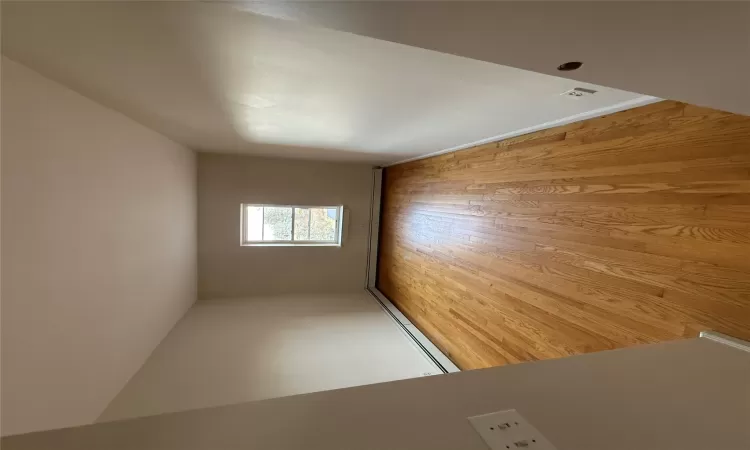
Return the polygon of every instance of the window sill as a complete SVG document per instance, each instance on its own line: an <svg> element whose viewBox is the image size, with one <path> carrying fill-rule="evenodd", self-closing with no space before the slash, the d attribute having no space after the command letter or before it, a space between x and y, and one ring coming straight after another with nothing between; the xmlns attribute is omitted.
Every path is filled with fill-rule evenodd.
<svg viewBox="0 0 750 450"><path fill-rule="evenodd" d="M301 243L297 244L281 243L242 243L241 246L244 247L341 247L341 244L335 243Z"/></svg>

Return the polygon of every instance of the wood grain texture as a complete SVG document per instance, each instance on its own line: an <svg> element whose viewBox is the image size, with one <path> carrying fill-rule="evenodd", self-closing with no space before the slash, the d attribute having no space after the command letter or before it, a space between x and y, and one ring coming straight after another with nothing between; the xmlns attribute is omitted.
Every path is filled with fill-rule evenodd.
<svg viewBox="0 0 750 450"><path fill-rule="evenodd" d="M709 329L750 340L750 118L670 101L664 102L385 169L377 287L424 333L463 370L570 355L688 337Z"/></svg>

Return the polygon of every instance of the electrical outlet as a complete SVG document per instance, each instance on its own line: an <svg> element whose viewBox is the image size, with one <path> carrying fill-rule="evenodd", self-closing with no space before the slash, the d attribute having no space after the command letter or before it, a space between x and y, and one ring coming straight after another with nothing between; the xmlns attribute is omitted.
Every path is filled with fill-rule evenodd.
<svg viewBox="0 0 750 450"><path fill-rule="evenodd" d="M577 88L572 89L562 93L561 95L571 98L577 99L582 97L586 97L594 95L598 91L590 89L577 87Z"/></svg>
<svg viewBox="0 0 750 450"><path fill-rule="evenodd" d="M515 410L506 410L467 418L472 425L491 450L557 450L544 436Z"/></svg>

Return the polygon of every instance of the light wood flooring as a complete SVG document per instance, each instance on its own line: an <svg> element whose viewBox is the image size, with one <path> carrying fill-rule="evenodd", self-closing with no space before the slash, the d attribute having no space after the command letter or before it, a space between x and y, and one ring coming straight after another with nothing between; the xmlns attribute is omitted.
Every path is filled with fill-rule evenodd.
<svg viewBox="0 0 750 450"><path fill-rule="evenodd" d="M712 329L750 340L750 118L670 101L664 102L385 169L377 287L463 370L550 358L696 336L700 330Z"/></svg>

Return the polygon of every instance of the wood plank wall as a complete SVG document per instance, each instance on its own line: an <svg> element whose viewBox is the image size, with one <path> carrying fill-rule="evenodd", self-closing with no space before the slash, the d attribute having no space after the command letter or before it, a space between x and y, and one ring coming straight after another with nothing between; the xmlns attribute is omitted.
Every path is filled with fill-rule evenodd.
<svg viewBox="0 0 750 450"><path fill-rule="evenodd" d="M711 329L750 340L750 118L670 101L666 101L615 114L388 168L385 173L377 286L405 315L463 370L564 356L695 336L702 330Z"/></svg>

